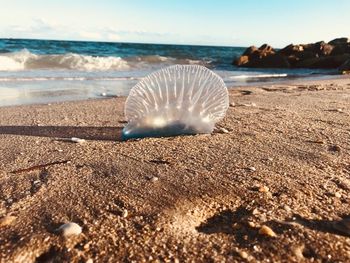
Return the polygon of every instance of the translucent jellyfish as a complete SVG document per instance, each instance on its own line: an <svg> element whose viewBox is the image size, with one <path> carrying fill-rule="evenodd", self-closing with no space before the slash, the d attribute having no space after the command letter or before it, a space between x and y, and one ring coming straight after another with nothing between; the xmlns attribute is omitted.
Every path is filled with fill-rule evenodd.
<svg viewBox="0 0 350 263"><path fill-rule="evenodd" d="M214 130L215 123L222 119L225 115L229 102L227 89L222 79L216 74L210 70L202 66L196 65L174 65L155 72L142 79L137 85L133 87L126 101L125 108L125 115L128 122L123 130L122 135L123 141L132 138L157 137L163 137L190 134L210 133Z"/></svg>

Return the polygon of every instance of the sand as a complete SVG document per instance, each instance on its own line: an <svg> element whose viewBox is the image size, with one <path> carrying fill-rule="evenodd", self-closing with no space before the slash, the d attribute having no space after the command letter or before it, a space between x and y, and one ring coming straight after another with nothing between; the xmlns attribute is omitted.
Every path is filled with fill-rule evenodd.
<svg viewBox="0 0 350 263"><path fill-rule="evenodd" d="M0 108L0 262L245 262L301 262L350 262L350 223L347 218L350 214L350 79L344 79L313 82L304 82L234 89L230 91L230 102L235 102L229 108L225 119L217 124L218 132L208 135L184 136L168 138L153 138L124 142L116 140L124 123L123 108L125 98L120 98ZM78 224L83 232L65 236L60 233L59 227L69 222ZM85 138L86 143L77 143L56 139L71 137Z"/></svg>

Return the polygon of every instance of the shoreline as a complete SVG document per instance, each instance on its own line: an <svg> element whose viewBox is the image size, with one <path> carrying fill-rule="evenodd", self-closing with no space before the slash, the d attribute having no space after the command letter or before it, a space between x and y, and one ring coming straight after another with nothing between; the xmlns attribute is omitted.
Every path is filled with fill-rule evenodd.
<svg viewBox="0 0 350 263"><path fill-rule="evenodd" d="M239 85L240 84L228 86L229 91L234 89L256 87L270 86L283 85L302 85L306 83L310 83L314 85L318 85L327 83L333 81L341 80L345 80L349 78L348 76L344 75L318 75L315 77L310 76L291 78L293 77L286 77L286 79L282 79L271 81L260 81L256 82L252 81L246 81L245 84ZM0 108L9 107L15 107L28 105L48 105L68 102L72 102L85 101L106 99L113 98L126 98L128 95L112 95L107 93L102 95L89 98L74 99L68 100L64 99L56 101L26 103L10 105L2 105L0 100ZM48 91L44 90L43 89L42 93L44 94ZM39 94L40 97L40 91Z"/></svg>
<svg viewBox="0 0 350 263"><path fill-rule="evenodd" d="M218 129L212 134L146 139L122 142L116 141L117 131L125 124L124 111L125 97L45 104L0 107L0 262L35 262L46 261L69 262L138 261L189 262L193 260L219 262L227 260L233 262L269 260L273 262L290 261L350 261L349 246L350 174L350 78L321 81L234 88L229 91L231 105L224 119L216 125ZM67 238L56 229L69 221L78 224L83 232ZM73 137L86 139L85 143L74 143L57 139Z"/></svg>

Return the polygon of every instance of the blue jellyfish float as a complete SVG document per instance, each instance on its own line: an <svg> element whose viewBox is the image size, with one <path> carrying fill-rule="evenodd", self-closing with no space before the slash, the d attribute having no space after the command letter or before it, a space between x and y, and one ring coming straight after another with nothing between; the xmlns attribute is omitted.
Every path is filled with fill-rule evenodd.
<svg viewBox="0 0 350 263"><path fill-rule="evenodd" d="M205 67L197 65L173 65L159 70L143 78L137 85L133 87L126 101L125 108L125 115L128 122L122 132L122 139L127 140L133 138L156 137L163 137L190 134L211 133L216 123L224 117L229 104L228 91L221 77Z"/></svg>

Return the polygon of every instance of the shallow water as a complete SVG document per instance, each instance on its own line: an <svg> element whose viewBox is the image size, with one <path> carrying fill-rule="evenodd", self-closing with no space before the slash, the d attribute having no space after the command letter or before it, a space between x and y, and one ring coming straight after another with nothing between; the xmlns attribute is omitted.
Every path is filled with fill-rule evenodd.
<svg viewBox="0 0 350 263"><path fill-rule="evenodd" d="M289 70L267 69L263 70L238 68L231 65L233 58L240 55L246 49L242 47L223 47L175 45L89 42L37 40L0 39L0 106L61 101L94 98L109 96L126 96L132 87L144 76L163 67L176 64L196 64L203 65L213 70L223 78L227 86L240 86L262 82L274 82L294 78L302 78L306 77L317 78L331 72L319 70Z"/></svg>

